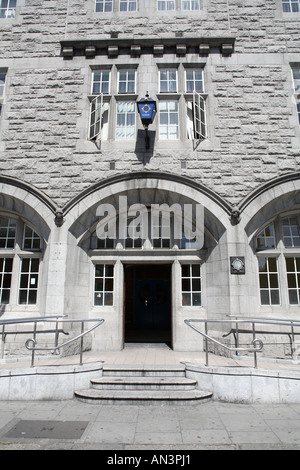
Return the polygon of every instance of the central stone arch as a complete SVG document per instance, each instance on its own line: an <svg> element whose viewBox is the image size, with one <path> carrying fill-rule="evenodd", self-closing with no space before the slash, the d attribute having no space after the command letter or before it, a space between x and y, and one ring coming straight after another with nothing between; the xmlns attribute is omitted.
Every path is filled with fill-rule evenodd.
<svg viewBox="0 0 300 470"><path fill-rule="evenodd" d="M154 284L170 284L169 307L171 311L169 329L171 333L171 342L174 349L198 349L199 338L193 338L193 334L184 324L184 318L195 314L202 318L206 318L209 311L218 311L218 293L213 288L212 279L228 267L224 263L224 249L227 253L227 230L230 225L231 207L215 194L203 187L195 184L185 178L162 174L154 174L145 172L118 177L98 183L87 189L64 207L65 227L68 231L68 250L67 261L65 313L86 317L98 316L105 319L105 324L97 333L93 347L100 349L119 349L123 347L126 336L124 325L128 318L126 298L137 295L135 290L126 287L130 281L129 271L139 278L138 288L143 289L143 281L152 279L151 290ZM129 205L140 203L146 206L150 204L201 204L204 208L204 213L206 240L204 250L186 250L174 249L156 250L152 247L148 249L128 249L121 247L107 250L93 249L90 242L98 222L97 209L100 204L111 204L118 208L119 196L126 196ZM181 301L180 277L182 263L206 265L203 269L203 303L197 310L184 307ZM93 305L93 286L95 282L92 271L103 265L114 265L113 305ZM223 301L228 294L224 295L225 286L222 291Z"/></svg>

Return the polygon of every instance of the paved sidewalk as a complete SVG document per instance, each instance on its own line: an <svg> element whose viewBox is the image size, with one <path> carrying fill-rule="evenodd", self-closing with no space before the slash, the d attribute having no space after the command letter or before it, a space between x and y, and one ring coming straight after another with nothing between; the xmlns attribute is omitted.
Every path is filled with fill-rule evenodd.
<svg viewBox="0 0 300 470"><path fill-rule="evenodd" d="M0 402L0 450L105 450L126 451L154 450L158 451L203 450L254 450L261 449L265 450L300 449L300 404L290 405L274 405L258 404L252 405L223 403L212 401L196 405L179 406L105 405L85 404L75 400L67 401L27 402Z"/></svg>

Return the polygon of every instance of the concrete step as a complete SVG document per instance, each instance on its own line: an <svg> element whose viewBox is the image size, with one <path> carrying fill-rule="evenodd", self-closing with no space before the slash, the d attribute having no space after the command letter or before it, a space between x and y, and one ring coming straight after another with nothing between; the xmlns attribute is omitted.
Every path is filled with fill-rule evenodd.
<svg viewBox="0 0 300 470"><path fill-rule="evenodd" d="M91 380L92 388L99 390L107 390L111 389L116 390L170 390L174 389L179 390L192 390L196 388L197 382L196 380L185 378L187 377L174 377L168 376L164 377L160 376L121 376L115 377L105 376L100 378Z"/></svg>
<svg viewBox="0 0 300 470"><path fill-rule="evenodd" d="M111 390L98 390L90 388L92 389L83 390L79 392L75 392L75 397L81 401L86 403L109 404L147 404L182 405L194 403L198 403L199 401L205 401L210 399L213 393L198 390L178 391L152 390L154 391L136 390L119 390L115 391Z"/></svg>
<svg viewBox="0 0 300 470"><path fill-rule="evenodd" d="M91 380L91 388L75 392L75 397L80 400L87 403L109 404L181 404L194 403L207 400L212 397L212 393L201 391L196 389L197 381L185 377L185 365L171 366L150 366L128 365L107 365L105 364L103 368L103 376Z"/></svg>
<svg viewBox="0 0 300 470"><path fill-rule="evenodd" d="M129 376L156 377L162 376L163 377L185 377L185 365L167 366L156 366L148 365L150 366L129 365L103 365L103 376L108 377L108 376L119 377Z"/></svg>

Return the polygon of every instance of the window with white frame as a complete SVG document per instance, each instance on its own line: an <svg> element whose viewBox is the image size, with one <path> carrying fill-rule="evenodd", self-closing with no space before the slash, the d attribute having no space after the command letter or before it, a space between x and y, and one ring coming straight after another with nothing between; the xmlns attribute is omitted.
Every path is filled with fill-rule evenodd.
<svg viewBox="0 0 300 470"><path fill-rule="evenodd" d="M182 302L182 306L190 306L197 307L201 306L201 264L181 264L181 280Z"/></svg>
<svg viewBox="0 0 300 470"><path fill-rule="evenodd" d="M116 113L116 140L131 140L135 139L136 135L136 105L135 101L117 101L116 106L117 106Z"/></svg>
<svg viewBox="0 0 300 470"><path fill-rule="evenodd" d="M88 139L92 141L107 140L108 138L108 125L110 102L109 96L110 90L110 70L104 69L97 70L94 70L92 76L92 94L95 95L90 102L90 116L89 135Z"/></svg>
<svg viewBox="0 0 300 470"><path fill-rule="evenodd" d="M99 264L101 263L95 265L94 284L94 305L103 307L106 306L113 306L114 300L114 265L108 264Z"/></svg>
<svg viewBox="0 0 300 470"><path fill-rule="evenodd" d="M300 213L293 213L285 216L279 216L263 228L257 235L255 239L258 262L260 296L261 306L296 305L300 305L300 299L299 295L300 283Z"/></svg>
<svg viewBox="0 0 300 470"><path fill-rule="evenodd" d="M177 91L177 69L173 68L169 69L164 69L164 68L159 70L159 73L160 93L176 93Z"/></svg>
<svg viewBox="0 0 300 470"><path fill-rule="evenodd" d="M40 261L39 258L29 258L25 257L27 258L22 258L21 263L20 283L19 290L19 304L24 304L29 305L36 304L37 300L38 283L39 273L39 265Z"/></svg>
<svg viewBox="0 0 300 470"><path fill-rule="evenodd" d="M96 12L112 12L113 10L113 0L96 0L96 5L95 3L96 8Z"/></svg>
<svg viewBox="0 0 300 470"><path fill-rule="evenodd" d="M280 300L279 281L278 274L277 257L258 257L259 269L259 275L260 293L261 305L280 305Z"/></svg>
<svg viewBox="0 0 300 470"><path fill-rule="evenodd" d="M282 0L282 4L283 12L290 12L294 13L295 12L300 12L300 0Z"/></svg>
<svg viewBox="0 0 300 470"><path fill-rule="evenodd" d="M300 256L296 257L286 257L286 264L287 280L289 300L290 305L300 305Z"/></svg>
<svg viewBox="0 0 300 470"><path fill-rule="evenodd" d="M168 11L175 10L175 0L158 0L157 3L157 7L159 11Z"/></svg>
<svg viewBox="0 0 300 470"><path fill-rule="evenodd" d="M283 243L286 248L295 247L300 247L300 231L299 216L295 215L296 216L285 217L287 218L282 219L282 225Z"/></svg>
<svg viewBox="0 0 300 470"><path fill-rule="evenodd" d="M298 117L299 125L300 123L300 66L296 66L292 68L294 83L294 88L296 104Z"/></svg>
<svg viewBox="0 0 300 470"><path fill-rule="evenodd" d="M38 301L39 275L41 257L42 255L43 243L41 238L34 229L27 224L21 219L1 214L0 219L0 298L1 304L16 306L17 305L36 305ZM12 296L12 290L16 296Z"/></svg>
<svg viewBox="0 0 300 470"><path fill-rule="evenodd" d="M0 0L0 18L7 18L5 19L13 18L15 17L16 7L17 0Z"/></svg>
<svg viewBox="0 0 300 470"><path fill-rule="evenodd" d="M120 11L136 11L137 9L137 1L135 0L120 0Z"/></svg>
<svg viewBox="0 0 300 470"><path fill-rule="evenodd" d="M10 300L11 283L13 266L13 258L9 257L5 257L1 256L0 259L0 277L1 281L0 288L0 301L1 305L9 304Z"/></svg>
<svg viewBox="0 0 300 470"><path fill-rule="evenodd" d="M274 225L275 224L271 223L262 230L257 236L256 240L257 246L257 250L262 250L266 249L275 248L275 240Z"/></svg>
<svg viewBox="0 0 300 470"><path fill-rule="evenodd" d="M159 100L159 138L162 140L175 140L179 139L179 100Z"/></svg>
<svg viewBox="0 0 300 470"><path fill-rule="evenodd" d="M200 1L198 0L182 0L182 10L199 10L200 8Z"/></svg>
<svg viewBox="0 0 300 470"><path fill-rule="evenodd" d="M118 72L118 93L121 94L134 94L136 90L136 70L134 69L120 69Z"/></svg>
<svg viewBox="0 0 300 470"><path fill-rule="evenodd" d="M110 70L104 70L94 70L93 72L92 89L92 93L97 95L102 93L105 94L109 94L110 90Z"/></svg>
<svg viewBox="0 0 300 470"><path fill-rule="evenodd" d="M185 68L185 91L187 94L187 138L194 140L201 140L207 138L206 107L206 96L204 92L203 68ZM191 94L191 99L188 98L188 94Z"/></svg>
<svg viewBox="0 0 300 470"><path fill-rule="evenodd" d="M195 92L202 93L204 92L203 71L203 68L186 68L185 71L185 83L186 93L191 93Z"/></svg>

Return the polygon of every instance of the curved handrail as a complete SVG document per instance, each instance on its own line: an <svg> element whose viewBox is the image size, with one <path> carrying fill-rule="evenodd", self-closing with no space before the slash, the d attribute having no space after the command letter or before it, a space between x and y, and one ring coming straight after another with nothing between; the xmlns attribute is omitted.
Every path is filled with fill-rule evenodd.
<svg viewBox="0 0 300 470"><path fill-rule="evenodd" d="M80 365L82 365L83 343L83 337L103 324L105 319L93 318L76 319L70 318L66 315L51 315L53 316L20 318L8 319L0 319L0 326L2 326L2 344L1 348L3 356L4 350L4 344L6 335L12 333L11 331L6 331L4 326L33 323L33 337L26 340L25 345L26 349L32 352L31 367L34 367L34 361L35 351L58 351L65 346L79 339L81 340L80 349ZM78 322L81 323L81 333L65 342L58 344L58 337L60 332L66 335L70 334L61 329L58 329L58 324L68 323L74 323ZM41 333L55 333L55 345L51 346L37 346L37 341L36 336ZM56 323L56 328L52 330L41 331L37 331L37 323ZM89 322L97 322L92 327L85 331L84 330L84 324ZM17 331L15 333L25 334L25 332Z"/></svg>
<svg viewBox="0 0 300 470"><path fill-rule="evenodd" d="M89 329L65 342L59 345L51 347L52 346L46 347L36 347L37 341L33 338L28 338L25 343L25 347L30 351L37 350L43 351L44 350L54 351L58 350L67 345L81 338L95 329L99 326L104 323L105 319L100 319L98 323ZM89 319L91 320L76 320L78 321L86 322L89 321L96 321L98 320ZM29 342L32 342L34 345L34 347L29 347ZM72 322L77 321L75 320L67 320Z"/></svg>
<svg viewBox="0 0 300 470"><path fill-rule="evenodd" d="M183 322L195 331L203 336L207 341L211 341L216 344L232 352L250 352L254 353L255 367L257 367L257 363L256 354L257 353L262 351L264 345L262 340L254 337L251 343L253 347L243 348L232 347L222 343L214 338L213 338L207 334L207 323L232 323L232 320L218 320L196 319L187 319ZM190 323L205 323L205 333L193 325ZM208 365L208 348L206 342L206 365ZM234 322L242 323L247 321L242 320L238 320Z"/></svg>
<svg viewBox="0 0 300 470"><path fill-rule="evenodd" d="M189 323L194 322L204 322L202 323L213 322L224 323L224 321L212 320L194 320L191 319L187 320L183 320L186 324L206 338L230 351L235 352L260 352L263 348L263 342L262 340L258 338L254 338L250 344L255 345L255 343L259 344L259 346L258 347L250 348L241 348L231 347L222 343L206 334L201 331L194 326Z"/></svg>

